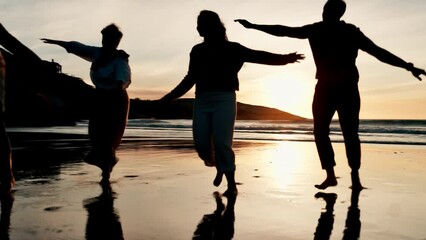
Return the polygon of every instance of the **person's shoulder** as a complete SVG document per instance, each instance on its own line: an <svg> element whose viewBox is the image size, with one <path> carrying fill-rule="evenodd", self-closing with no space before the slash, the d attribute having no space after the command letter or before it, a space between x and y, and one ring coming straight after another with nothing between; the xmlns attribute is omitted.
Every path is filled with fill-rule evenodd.
<svg viewBox="0 0 426 240"><path fill-rule="evenodd" d="M347 28L351 30L358 31L360 31L359 27L358 27L355 25L351 23L347 23L344 21L339 22Z"/></svg>
<svg viewBox="0 0 426 240"><path fill-rule="evenodd" d="M129 58L129 54L128 54L123 50L118 50L117 53L117 57L120 58L127 59Z"/></svg>
<svg viewBox="0 0 426 240"><path fill-rule="evenodd" d="M204 43L199 43L195 45L194 45L191 50L191 55L194 54L196 54L198 52L202 51L202 50L204 47Z"/></svg>
<svg viewBox="0 0 426 240"><path fill-rule="evenodd" d="M246 47L241 44L237 42L228 41L227 40L226 45L228 48L240 50L240 49L244 49L248 48Z"/></svg>
<svg viewBox="0 0 426 240"><path fill-rule="evenodd" d="M193 50L199 50L203 48L205 44L206 43L202 42L200 43L199 43L193 46L192 49Z"/></svg>
<svg viewBox="0 0 426 240"><path fill-rule="evenodd" d="M316 22L308 24L302 26L301 28L307 29L312 28L310 29L314 28L312 29L323 27L321 26L325 25L323 21L319 21L321 22Z"/></svg>

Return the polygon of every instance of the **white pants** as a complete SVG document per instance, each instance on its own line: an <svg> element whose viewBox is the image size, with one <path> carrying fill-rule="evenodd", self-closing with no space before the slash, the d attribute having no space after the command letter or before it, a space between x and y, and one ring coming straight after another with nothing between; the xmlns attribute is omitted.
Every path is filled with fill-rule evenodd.
<svg viewBox="0 0 426 240"><path fill-rule="evenodd" d="M195 147L201 159L206 161L210 161L214 158L218 170L224 172L235 171L235 156L232 149L233 141L233 135L236 116L236 96L234 92L209 92L205 93L197 93L194 104L193 123L193 135Z"/></svg>

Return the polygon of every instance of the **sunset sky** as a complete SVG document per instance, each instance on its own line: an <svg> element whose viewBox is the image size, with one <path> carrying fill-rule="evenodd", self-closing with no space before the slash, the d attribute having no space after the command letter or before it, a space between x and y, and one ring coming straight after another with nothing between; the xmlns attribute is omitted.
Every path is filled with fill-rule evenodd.
<svg viewBox="0 0 426 240"><path fill-rule="evenodd" d="M81 78L90 84L89 73L90 63L67 53L60 47L44 44L39 38L50 38L64 40L76 40L87 44L100 46L101 38L100 30L111 22L119 25L124 34L120 47L130 54L130 62L132 70L132 84L128 90L132 98L149 99L158 99L177 85L186 74L189 60L189 52L194 45L202 41L196 30L196 19L201 9L208 9L218 13L226 27L229 40L237 42L249 48L279 53L289 53L297 51L306 55L306 59L300 63L283 66L269 66L246 63L240 73L240 90L237 95L240 102L277 108L303 117L312 118L311 105L315 84L315 67L308 41L276 37L253 30L247 30L232 20L239 18L244 18L255 23L301 26L321 20L322 7L327 0L215 0L77 0L0 0L0 21L6 29L43 59L48 60L53 59L62 65L63 72ZM377 44L405 60L414 63L417 67L426 68L426 0L346 0L347 10L343 20L358 26L362 32ZM364 52L360 51L357 63L361 76L359 85L362 99L361 118L368 119L426 119L426 76L421 83L407 71L384 64ZM194 97L194 88L184 97Z"/></svg>

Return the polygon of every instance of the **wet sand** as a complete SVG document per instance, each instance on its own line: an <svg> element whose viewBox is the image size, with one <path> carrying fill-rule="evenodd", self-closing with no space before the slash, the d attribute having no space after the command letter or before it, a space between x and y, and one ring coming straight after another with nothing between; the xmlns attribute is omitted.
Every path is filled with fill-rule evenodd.
<svg viewBox="0 0 426 240"><path fill-rule="evenodd" d="M112 174L111 189L102 189L98 182L100 178L100 170L82 162L81 158L87 150L88 143L84 136L51 135L47 140L46 136L10 134L14 144L16 184L11 198L2 198L1 205L0 239L107 239L194 239L212 239L203 237L214 233L224 239L332 239L396 239L426 239L426 160L426 146L380 145L364 144L361 177L363 185L368 188L359 193L351 191L349 171L346 161L343 144L334 144L338 165L336 169L339 185L323 191L314 188L314 184L320 183L326 175L320 168L314 142L236 142L238 195L237 199L216 198L212 195L216 191L223 192L226 188L224 182L218 189L211 184L216 170L204 166L192 148L191 141L159 139L126 139L118 153L120 160Z"/></svg>

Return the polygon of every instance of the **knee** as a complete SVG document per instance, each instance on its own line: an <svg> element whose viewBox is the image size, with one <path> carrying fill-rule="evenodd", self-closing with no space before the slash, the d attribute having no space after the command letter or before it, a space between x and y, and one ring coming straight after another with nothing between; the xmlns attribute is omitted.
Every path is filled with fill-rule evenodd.
<svg viewBox="0 0 426 240"><path fill-rule="evenodd" d="M343 136L346 142L355 143L359 143L360 141L359 136L357 132L345 132L347 133L343 133Z"/></svg>
<svg viewBox="0 0 426 240"><path fill-rule="evenodd" d="M214 157L214 154L211 148L198 148L200 147L196 148L196 150L198 154L198 155L202 160L207 161L212 161Z"/></svg>
<svg viewBox="0 0 426 240"><path fill-rule="evenodd" d="M320 128L316 127L315 129L314 127L314 134L315 138L317 138L328 137L328 136L330 132L328 128Z"/></svg>

